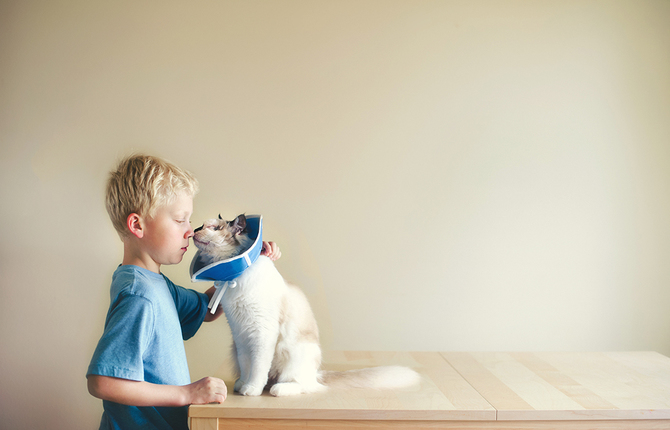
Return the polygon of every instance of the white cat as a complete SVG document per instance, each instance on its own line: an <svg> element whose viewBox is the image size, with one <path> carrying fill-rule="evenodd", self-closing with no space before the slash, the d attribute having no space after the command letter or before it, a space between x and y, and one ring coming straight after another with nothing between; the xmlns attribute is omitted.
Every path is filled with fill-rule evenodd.
<svg viewBox="0 0 670 430"><path fill-rule="evenodd" d="M409 368L397 366L387 366L341 372L320 371L321 353L317 323L304 293L296 286L286 283L268 257L261 256L236 279L237 287L226 291L221 303L233 335L233 355L239 376L233 389L243 395L258 397L266 386L270 386L270 393L275 396L282 396L323 391L329 384L352 387L388 389L405 387L418 383L419 375ZM243 252L251 246L253 241L247 234L245 216L241 215L231 222L220 219L211 219L195 230L194 243L200 251L200 259L207 264L230 258Z"/></svg>

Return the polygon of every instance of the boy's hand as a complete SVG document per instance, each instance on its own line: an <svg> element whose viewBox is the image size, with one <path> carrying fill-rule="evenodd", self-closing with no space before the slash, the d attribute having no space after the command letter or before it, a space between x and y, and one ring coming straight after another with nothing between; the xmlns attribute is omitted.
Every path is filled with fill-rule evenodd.
<svg viewBox="0 0 670 430"><path fill-rule="evenodd" d="M264 255L268 257L273 261L278 260L281 256L281 252L277 244L273 242L263 242L263 246L262 248L261 255Z"/></svg>
<svg viewBox="0 0 670 430"><path fill-rule="evenodd" d="M184 406L191 404L203 404L216 402L221 403L227 398L227 387L221 379L210 377L204 378L194 383L182 386L155 384L143 381L128 380L99 375L87 375L89 392L94 396L101 399L132 406L165 406L169 407Z"/></svg>
<svg viewBox="0 0 670 430"><path fill-rule="evenodd" d="M227 396L227 388L224 381L218 378L210 377L206 377L185 387L188 392L189 404L223 403Z"/></svg>

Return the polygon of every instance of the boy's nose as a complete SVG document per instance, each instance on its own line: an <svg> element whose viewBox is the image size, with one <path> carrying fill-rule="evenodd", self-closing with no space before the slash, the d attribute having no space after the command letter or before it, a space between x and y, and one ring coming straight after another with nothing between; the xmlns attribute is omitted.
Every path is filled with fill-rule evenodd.
<svg viewBox="0 0 670 430"><path fill-rule="evenodd" d="M189 228L185 235L186 238L190 238L194 236L194 231L192 227L192 226L189 225Z"/></svg>

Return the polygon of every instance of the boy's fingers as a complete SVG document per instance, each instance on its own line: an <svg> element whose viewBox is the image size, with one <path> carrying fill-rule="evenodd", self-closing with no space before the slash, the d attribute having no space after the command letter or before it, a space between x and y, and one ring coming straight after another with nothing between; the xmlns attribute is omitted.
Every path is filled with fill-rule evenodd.
<svg viewBox="0 0 670 430"><path fill-rule="evenodd" d="M275 242L263 242L263 250L262 254L270 258L271 260L276 261L281 256L281 252Z"/></svg>
<svg viewBox="0 0 670 430"><path fill-rule="evenodd" d="M217 382L215 389L215 394L216 400L218 403L222 403L226 399L227 395L227 387L224 381L223 381L219 379L218 380L214 382Z"/></svg>

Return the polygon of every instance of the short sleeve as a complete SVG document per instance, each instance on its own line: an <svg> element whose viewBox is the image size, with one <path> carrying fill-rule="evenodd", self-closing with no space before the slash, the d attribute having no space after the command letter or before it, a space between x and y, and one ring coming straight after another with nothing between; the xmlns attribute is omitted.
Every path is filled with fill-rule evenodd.
<svg viewBox="0 0 670 430"><path fill-rule="evenodd" d="M147 348L154 331L155 321L155 314L152 303L146 298L130 294L120 294L108 313L104 331L95 351L87 373L139 381L144 381L143 355Z"/></svg>
<svg viewBox="0 0 670 430"><path fill-rule="evenodd" d="M174 299L180 322L182 329L182 334L183 340L188 340L197 332L204 320L208 308L209 298L204 294L191 289L186 289L182 287L178 286L167 280L169 286Z"/></svg>

